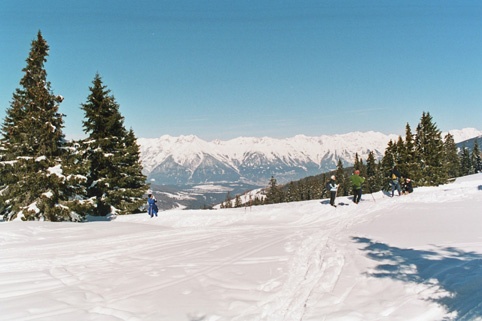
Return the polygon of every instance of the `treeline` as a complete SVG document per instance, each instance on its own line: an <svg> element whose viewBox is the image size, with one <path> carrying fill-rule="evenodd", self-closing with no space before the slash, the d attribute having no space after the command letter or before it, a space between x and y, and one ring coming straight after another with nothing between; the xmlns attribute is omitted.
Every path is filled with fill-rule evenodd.
<svg viewBox="0 0 482 321"><path fill-rule="evenodd" d="M354 170L360 170L360 175L366 178L366 182L362 185L363 193L371 193L389 189L390 171L396 165L404 178L410 178L414 187L421 186L435 186L446 183L455 178L461 176L482 172L482 164L480 150L476 139L472 152L464 146L459 153L453 137L449 132L444 138L429 112L424 112L414 134L408 123L405 128L405 137L399 136L397 141L389 141L382 159L377 162L373 152L370 152L366 160L361 159L356 153L353 167L344 168L343 163L339 159L336 170L318 175L309 177L283 185L278 185L276 179L272 177L262 197L257 197L257 204L269 204L317 199L328 197L324 187L330 175L335 175L339 184L338 196L347 196L352 194L352 189L349 178ZM245 206L245 204L239 201L234 205ZM226 208L227 200L223 204Z"/></svg>
<svg viewBox="0 0 482 321"><path fill-rule="evenodd" d="M139 147L132 129L127 131L118 104L97 73L94 78L86 101L79 106L85 113L83 128L88 137L82 140L67 142L63 133L63 116L58 109L63 97L52 92L44 65L47 60L49 46L39 30L36 40L32 41L31 48L20 84L14 93L1 128L0 151L0 215L5 221L19 218L26 220L71 221L83 221L86 215L105 216L109 214L126 214L138 212L145 202L143 196L147 190L146 178L142 173Z"/></svg>

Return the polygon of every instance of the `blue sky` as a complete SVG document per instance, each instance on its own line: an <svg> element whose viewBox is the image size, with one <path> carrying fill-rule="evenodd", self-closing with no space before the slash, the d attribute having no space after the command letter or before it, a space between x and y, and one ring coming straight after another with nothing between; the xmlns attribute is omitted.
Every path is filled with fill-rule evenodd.
<svg viewBox="0 0 482 321"><path fill-rule="evenodd" d="M482 1L348 1L340 0L246 1L210 0L174 1L140 0L136 1L96 0L1 0L0 5L0 116L2 120L22 76L32 41L40 29L51 48L45 68L54 93L65 96L59 110L66 115L64 132L71 140L85 137L82 127L83 113L79 105L85 102L97 71L118 102L127 128L133 128L137 137L158 137L165 134L174 136L194 134L206 140L227 139L244 136L285 138L300 134L311 136L373 130L389 134L404 134L406 122L415 129L424 110L431 113L441 131L469 127L482 128Z"/></svg>

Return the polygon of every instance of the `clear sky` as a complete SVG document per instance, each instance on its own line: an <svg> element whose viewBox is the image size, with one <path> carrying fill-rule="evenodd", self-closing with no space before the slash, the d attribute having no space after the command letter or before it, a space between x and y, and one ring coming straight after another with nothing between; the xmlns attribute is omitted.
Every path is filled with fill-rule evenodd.
<svg viewBox="0 0 482 321"><path fill-rule="evenodd" d="M276 1L180 0L172 1L150 0L125 1L115 0L0 0L0 116L2 120L22 76L32 41L40 30L50 46L50 54L45 67L54 93L65 96L59 110L66 115L64 132L68 138L85 138L82 126L84 114L79 105L86 102L94 76L98 72L118 102L127 128L132 128L138 137L159 137L165 134L174 136L194 134L205 140L226 139L245 136L285 138L300 134L312 136L370 130L403 135L407 121L415 130L423 111L429 111L442 131L469 127L482 128L482 1L418 1L302 0Z"/></svg>

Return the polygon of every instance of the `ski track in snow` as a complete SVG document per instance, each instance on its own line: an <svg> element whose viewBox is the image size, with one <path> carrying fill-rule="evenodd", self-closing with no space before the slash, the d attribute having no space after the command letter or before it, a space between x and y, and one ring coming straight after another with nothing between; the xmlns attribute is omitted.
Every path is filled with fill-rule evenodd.
<svg viewBox="0 0 482 321"><path fill-rule="evenodd" d="M0 300L1 320L154 320L185 321L255 320L280 321L347 320L351 321L374 320L440 320L444 313L447 321L455 317L435 303L427 303L428 298L449 295L441 284L453 268L471 270L474 263L470 261L442 267L437 260L426 267L434 281L414 284L369 277L377 272L374 265L349 238L357 235L352 229L362 225L368 226L382 217L411 208L414 201L423 200L415 206L421 211L429 211L436 203L440 208L475 198L474 185L461 183L436 188L418 188L413 195L390 198L381 193L363 196L364 201L357 205L344 196L336 200L350 205L334 208L319 200L286 204L213 211L167 211L152 219L145 214L120 217L111 222L72 223L16 222L0 224ZM466 316L480 316L481 307L476 305L463 310ZM371 295L379 298L375 303L365 304ZM467 247L479 245L467 242ZM418 272L414 271L401 271L408 274Z"/></svg>

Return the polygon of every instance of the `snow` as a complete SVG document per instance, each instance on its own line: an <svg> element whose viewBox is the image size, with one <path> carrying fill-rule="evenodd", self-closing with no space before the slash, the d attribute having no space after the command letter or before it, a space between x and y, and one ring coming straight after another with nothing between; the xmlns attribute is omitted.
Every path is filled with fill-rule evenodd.
<svg viewBox="0 0 482 321"><path fill-rule="evenodd" d="M389 141L397 139L396 135L387 135L377 132L356 132L338 135L324 135L316 137L311 137L300 135L291 138L279 139L267 137L240 137L226 141L215 140L209 143L193 135L176 137L164 135L159 138L139 138L137 141L140 146L141 157L144 170L149 172L169 158L193 171L204 159L205 155L209 155L232 167L237 168L236 164L242 163L248 155L260 155L271 161L277 158L282 159L287 163L306 162L320 163L326 154L334 153L351 155L357 153L366 158L369 152L366 146L371 146L376 150L384 150Z"/></svg>
<svg viewBox="0 0 482 321"><path fill-rule="evenodd" d="M60 164L55 166L54 166L47 169L47 170L51 175L55 175L62 178L64 177L63 174L62 168Z"/></svg>
<svg viewBox="0 0 482 321"><path fill-rule="evenodd" d="M366 159L370 150L384 152L390 140L396 142L400 136L393 134L384 134L379 132L369 131L367 132L356 132L334 135L323 135L314 137L302 135L281 139L266 137L240 137L225 141L217 140L207 142L194 135L174 137L168 135L164 135L158 138L139 138L137 141L140 146L140 150L143 167L146 172L150 172L169 158L192 171L194 171L207 154L236 169L238 164L243 163L248 155L261 155L270 161L281 159L288 164L315 162L320 163L328 154L340 155L347 159L353 159L357 152L360 158ZM450 131L456 143L481 135L482 131L472 128L463 129Z"/></svg>
<svg viewBox="0 0 482 321"><path fill-rule="evenodd" d="M340 321L383 320L397 321L418 320L482 320L482 233L482 173L458 179L454 183L437 187L418 188L410 195L391 198L381 193L363 196L363 201L357 206L344 196L336 200L350 205L333 208L321 200L222 210L176 210L161 212L158 218L151 218L146 214L120 216L111 221L94 221L86 223L14 222L0 222L0 320L167 320L172 321L267 320Z"/></svg>
<svg viewBox="0 0 482 321"><path fill-rule="evenodd" d="M463 128L465 129L457 130L450 130L448 133L449 133L453 136L455 143L459 143L472 138L482 136L482 131L474 128ZM447 133L445 132L443 134L442 132L442 137L445 137Z"/></svg>

